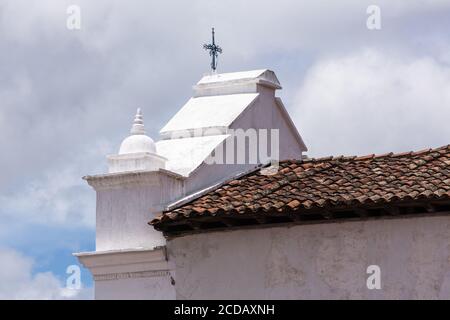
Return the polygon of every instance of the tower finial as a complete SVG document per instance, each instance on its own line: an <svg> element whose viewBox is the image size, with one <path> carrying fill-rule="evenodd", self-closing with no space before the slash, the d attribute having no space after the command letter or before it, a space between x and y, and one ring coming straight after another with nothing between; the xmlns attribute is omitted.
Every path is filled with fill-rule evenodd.
<svg viewBox="0 0 450 320"><path fill-rule="evenodd" d="M133 135L143 135L145 134L145 130L144 125L142 113L140 108L138 108L135 117L130 133Z"/></svg>
<svg viewBox="0 0 450 320"><path fill-rule="evenodd" d="M218 54L221 53L222 53L222 48L219 46L215 44L215 35L214 26L212 29L212 43L210 44L204 44L203 47L205 50L209 50L209 53L212 58L211 67L212 71L215 72L217 67L217 62Z"/></svg>

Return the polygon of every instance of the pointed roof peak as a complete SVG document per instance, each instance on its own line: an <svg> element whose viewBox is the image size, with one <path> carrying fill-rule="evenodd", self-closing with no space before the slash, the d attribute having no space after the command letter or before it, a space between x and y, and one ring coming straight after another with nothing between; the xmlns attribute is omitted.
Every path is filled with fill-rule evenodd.
<svg viewBox="0 0 450 320"><path fill-rule="evenodd" d="M154 141L150 137L146 135L146 131L145 131L142 113L140 108L138 108L130 131L130 135L124 139L120 147L119 151L119 155L137 153L149 153L156 154L156 147Z"/></svg>
<svg viewBox="0 0 450 320"><path fill-rule="evenodd" d="M137 110L133 124L131 129L130 132L133 135L145 135L146 132L145 131L144 125L142 111L141 113L141 108L137 108Z"/></svg>

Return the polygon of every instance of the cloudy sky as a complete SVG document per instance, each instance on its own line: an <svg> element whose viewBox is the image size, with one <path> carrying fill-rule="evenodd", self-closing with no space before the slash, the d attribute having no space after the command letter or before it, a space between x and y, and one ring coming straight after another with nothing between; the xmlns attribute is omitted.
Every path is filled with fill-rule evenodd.
<svg viewBox="0 0 450 320"><path fill-rule="evenodd" d="M191 88L209 69L209 58L201 45L210 40L210 27L215 26L217 41L224 51L219 60L219 73L264 68L274 69L284 88L279 93L305 141L311 156L396 152L436 147L450 143L450 0L430 0L254 1L204 1L24 0L0 0L0 298L88 298L92 296L92 281L87 271L82 269L83 290L75 293L64 290L67 266L77 263L71 252L94 250L95 193L81 179L82 175L106 172L106 155L116 153L121 140L127 135L136 107L142 108L148 133L157 140L159 130L191 95ZM81 30L67 29L67 7L77 4L81 10ZM367 29L367 7L374 4L381 9L381 30Z"/></svg>

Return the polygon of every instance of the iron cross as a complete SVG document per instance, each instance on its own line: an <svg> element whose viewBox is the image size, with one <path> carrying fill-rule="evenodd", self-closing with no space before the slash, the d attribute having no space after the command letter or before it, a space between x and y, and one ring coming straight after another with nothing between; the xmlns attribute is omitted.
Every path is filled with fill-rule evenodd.
<svg viewBox="0 0 450 320"><path fill-rule="evenodd" d="M209 53L212 58L211 67L213 72L215 72L217 65L217 63L218 53L222 53L222 49L217 45L215 44L215 40L214 33L215 35L214 28L212 28L212 44L204 44L203 47L205 50L209 50Z"/></svg>

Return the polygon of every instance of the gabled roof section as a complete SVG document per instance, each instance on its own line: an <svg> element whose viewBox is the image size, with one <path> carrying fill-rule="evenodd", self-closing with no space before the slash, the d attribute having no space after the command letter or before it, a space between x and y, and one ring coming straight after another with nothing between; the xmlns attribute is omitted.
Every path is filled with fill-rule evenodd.
<svg viewBox="0 0 450 320"><path fill-rule="evenodd" d="M211 153L216 147L226 139L230 135L213 135L211 136L206 136L176 139L161 140L156 143L158 154L168 159L166 163L166 169L186 177L200 165Z"/></svg>
<svg viewBox="0 0 450 320"><path fill-rule="evenodd" d="M277 173L273 175L264 175L258 170L226 183L212 191L165 213L150 223L157 229L171 235L199 230L254 225L280 223L310 223L316 221L331 221L341 219L358 219L383 216L390 217L401 215L450 213L450 144L439 148L398 154L372 155L357 157L331 157L316 159L282 161Z"/></svg>
<svg viewBox="0 0 450 320"><path fill-rule="evenodd" d="M166 168L184 176L189 176L213 151L216 147L228 137L229 130L237 120L251 108L261 102L265 106L269 105L263 99L274 100L293 131L301 150L306 150L306 147L278 97L266 93L281 88L280 84L274 72L266 69L257 70L233 73L215 74L204 76L194 87L195 94L168 122L160 131L161 140L157 144L157 153L168 159Z"/></svg>
<svg viewBox="0 0 450 320"><path fill-rule="evenodd" d="M257 93L248 93L244 94L237 94L191 98L175 115L160 131L161 139L169 139L178 132L199 129L217 128L218 130L226 128L248 107L255 101L259 94Z"/></svg>

